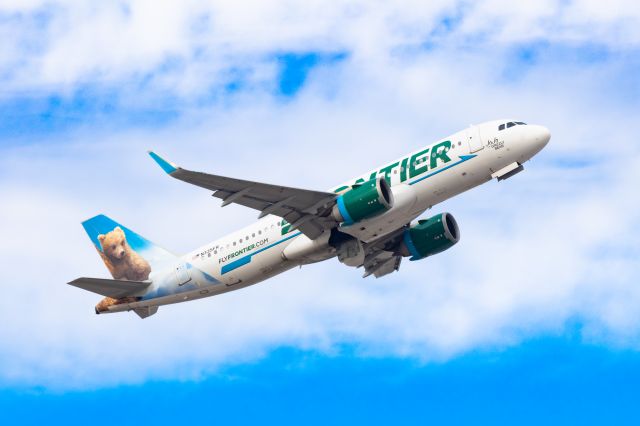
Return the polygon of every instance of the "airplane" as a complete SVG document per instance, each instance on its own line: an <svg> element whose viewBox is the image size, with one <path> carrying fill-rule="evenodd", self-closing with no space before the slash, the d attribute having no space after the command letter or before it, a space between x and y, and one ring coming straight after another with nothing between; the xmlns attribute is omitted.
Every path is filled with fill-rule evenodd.
<svg viewBox="0 0 640 426"><path fill-rule="evenodd" d="M259 211L258 222L180 256L171 253L104 215L98 215L83 222L83 226L111 274L113 279L82 277L67 283L105 297L95 307L95 314L132 311L142 318L155 314L159 306L198 299L240 289L260 282L296 267L336 258L346 266L363 269L363 277L373 276L379 278L399 270L403 257L414 262L442 252L460 242L460 229L452 214L446 212L416 221L423 213L439 203L491 180L503 181L522 171L524 163L541 151L551 139L548 128L505 118L474 125L357 177L328 191L316 191L263 183L198 172L182 168L149 150L149 155L170 177L213 191L213 196L222 200L222 206L237 204Z"/></svg>

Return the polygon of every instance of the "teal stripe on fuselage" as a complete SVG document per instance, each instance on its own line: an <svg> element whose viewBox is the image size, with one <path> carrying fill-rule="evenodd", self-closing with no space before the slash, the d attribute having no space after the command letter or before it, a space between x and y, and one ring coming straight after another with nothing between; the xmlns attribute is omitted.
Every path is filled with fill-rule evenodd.
<svg viewBox="0 0 640 426"><path fill-rule="evenodd" d="M251 262L251 255L249 255L223 266L221 269L221 274L224 274L247 264Z"/></svg>
<svg viewBox="0 0 640 426"><path fill-rule="evenodd" d="M413 185L426 179L458 165L463 163L476 157L478 155L461 155L460 157L459 155L460 161L438 170L417 179L409 183L409 185Z"/></svg>
<svg viewBox="0 0 640 426"><path fill-rule="evenodd" d="M266 247L260 249L253 253L247 255L226 265L221 268L221 274L223 275L245 265L250 263L252 257L273 247L291 239L301 234L301 231L280 240Z"/></svg>

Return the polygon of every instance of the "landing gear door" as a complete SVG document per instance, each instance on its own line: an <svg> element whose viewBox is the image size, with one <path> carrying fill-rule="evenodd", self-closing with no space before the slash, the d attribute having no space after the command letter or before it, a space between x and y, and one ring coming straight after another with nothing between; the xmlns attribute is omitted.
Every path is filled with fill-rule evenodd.
<svg viewBox="0 0 640 426"><path fill-rule="evenodd" d="M473 153L482 150L484 146L483 145L480 137L479 130L478 126L472 126L466 130L466 134L467 140L469 147L470 153Z"/></svg>

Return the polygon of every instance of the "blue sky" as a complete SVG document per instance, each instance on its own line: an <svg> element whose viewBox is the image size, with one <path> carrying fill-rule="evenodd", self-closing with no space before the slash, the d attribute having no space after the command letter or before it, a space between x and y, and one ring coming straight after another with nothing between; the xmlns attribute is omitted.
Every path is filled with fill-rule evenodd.
<svg viewBox="0 0 640 426"><path fill-rule="evenodd" d="M285 348L275 350L258 363L249 363L223 369L215 376L187 382L151 381L142 385L57 394L47 393L40 389L25 391L2 391L0 405L7 421L36 424L60 418L67 424L82 424L112 411L105 407L128 406L125 410L115 408L119 424L134 424L142 421L162 424L205 421L220 423L245 424L258 422L324 424L382 423L421 424L429 423L480 424L514 423L532 425L543 423L566 424L636 424L637 392L634 385L640 379L639 358L635 352L610 350L580 343L570 336L559 339L546 338L528 342L510 350L473 353L442 364L421 365L402 359L362 359L344 349L342 354L332 357Z"/></svg>
<svg viewBox="0 0 640 426"><path fill-rule="evenodd" d="M4 268L4 296L0 305L0 363L0 409L14 421L34 424L57 419L80 424L100 416L124 416L124 423L214 420L235 423L416 423L635 424L640 397L635 388L640 374L639 199L640 147L630 129L640 112L640 7L631 1L545 1L514 4L506 1L394 3L308 1L298 4L272 0L240 5L224 2L155 2L142 0L89 4L36 0L0 3L0 35L11 42L0 45L0 225L7 243L0 250ZM255 213L234 205L221 210L206 192L167 178L145 154L150 147L190 169L323 190L471 124L507 116L550 127L552 143L514 179L483 186L434 208L454 214L461 227L463 241L451 250L422 262L404 262L400 272L376 282L334 261L309 266L246 289L210 299L160 308L158 314L141 322L135 315L94 316L95 296L64 284L79 276L107 276L79 222L102 212L172 252L185 252L255 220Z"/></svg>

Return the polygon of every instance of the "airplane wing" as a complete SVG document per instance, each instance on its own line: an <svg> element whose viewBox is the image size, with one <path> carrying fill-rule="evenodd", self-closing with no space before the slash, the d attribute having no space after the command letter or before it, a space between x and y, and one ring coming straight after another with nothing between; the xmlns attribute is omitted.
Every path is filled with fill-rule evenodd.
<svg viewBox="0 0 640 426"><path fill-rule="evenodd" d="M147 288L152 283L149 281L139 281L117 280L81 277L68 283L69 284L98 294L116 299L129 296L135 295Z"/></svg>
<svg viewBox="0 0 640 426"><path fill-rule="evenodd" d="M329 216L337 195L332 193L308 190L256 182L187 170L165 160L154 152L150 151L149 154L167 174L175 178L209 190L214 191L213 196L223 200L222 207L234 203L255 209L260 211L260 218L270 214L281 217L291 224L292 229L298 229L312 240L319 237L325 229L329 229L335 226L337 222Z"/></svg>

